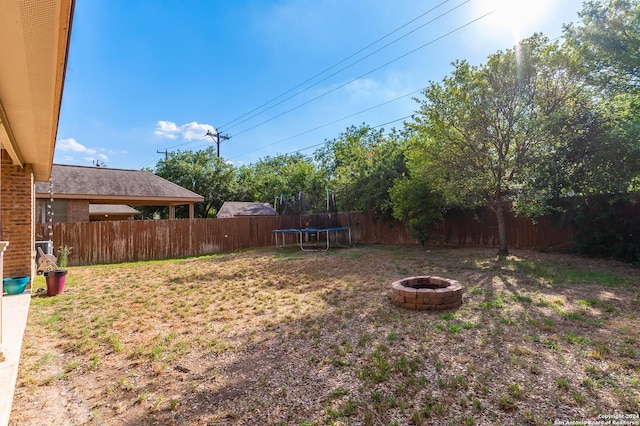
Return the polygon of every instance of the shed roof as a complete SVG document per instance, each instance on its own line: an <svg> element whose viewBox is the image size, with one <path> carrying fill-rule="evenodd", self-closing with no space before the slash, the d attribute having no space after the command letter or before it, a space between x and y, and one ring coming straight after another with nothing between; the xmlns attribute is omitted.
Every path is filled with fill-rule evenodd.
<svg viewBox="0 0 640 426"><path fill-rule="evenodd" d="M170 203L174 204L200 202L204 201L204 197L169 181L144 170L134 170L53 164L51 173L53 198L88 200L92 203L101 204L122 204L153 205L159 203L165 204ZM49 198L49 182L36 182L35 189L37 198Z"/></svg>
<svg viewBox="0 0 640 426"><path fill-rule="evenodd" d="M256 216L268 216L277 215L277 213L270 204L266 203L252 202L224 202L218 213L217 217Z"/></svg>

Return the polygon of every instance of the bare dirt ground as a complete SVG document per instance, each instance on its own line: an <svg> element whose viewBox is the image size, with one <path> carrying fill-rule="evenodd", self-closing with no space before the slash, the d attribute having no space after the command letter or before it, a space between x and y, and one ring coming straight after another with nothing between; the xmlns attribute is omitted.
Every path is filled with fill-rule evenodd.
<svg viewBox="0 0 640 426"><path fill-rule="evenodd" d="M634 267L611 261L597 261L565 255L518 251L506 259L497 259L494 250L423 249L416 247L368 246L303 254L298 250L262 249L189 259L71 268L65 294L51 298L36 296L32 300L10 425L306 425L547 424L560 421L598 421L609 415L627 416L631 421L640 411L640 271ZM463 307L451 312L415 312L394 306L389 298L392 281L414 275L436 275L459 280L465 287Z"/></svg>

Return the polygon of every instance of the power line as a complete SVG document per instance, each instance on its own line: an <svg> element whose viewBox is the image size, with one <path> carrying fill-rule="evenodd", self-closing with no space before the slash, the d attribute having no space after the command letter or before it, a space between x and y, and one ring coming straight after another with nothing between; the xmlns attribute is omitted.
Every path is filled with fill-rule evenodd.
<svg viewBox="0 0 640 426"><path fill-rule="evenodd" d="M186 142L179 144L167 147L167 149L172 149L184 146L189 144L194 143L205 138L206 134L205 135L199 138L195 139L191 139Z"/></svg>
<svg viewBox="0 0 640 426"><path fill-rule="evenodd" d="M220 158L220 144L222 141L230 139L230 135L221 135L219 131L217 131L217 129L215 134L213 133L209 130L206 131L208 132L204 135L206 136L210 136L215 143L216 141L217 151L217 157Z"/></svg>
<svg viewBox="0 0 640 426"><path fill-rule="evenodd" d="M160 154L164 154L165 161L168 161L169 150L180 147L190 144L195 143L205 138L204 136L196 139L187 140L189 141L183 143L167 147L164 151L158 150L153 154L145 160L140 168L141 169L143 168L151 162L152 162L156 155Z"/></svg>
<svg viewBox="0 0 640 426"><path fill-rule="evenodd" d="M320 147L318 146L326 145L326 144L331 141L324 141L324 142L316 144L293 151L281 155L293 154L313 148ZM413 116L409 115L404 117L393 120L379 125L369 127L372 129L383 127L389 124L404 120ZM308 155L304 157L311 158L311 157L312 156Z"/></svg>
<svg viewBox="0 0 640 426"><path fill-rule="evenodd" d="M189 141L176 145L167 147L164 151L157 150L156 153L153 154L144 161L140 167L140 169L141 169L148 165L149 163L153 161L155 157L159 154L164 154L165 160L165 162L168 158L169 150L175 148L187 145L193 143L197 142L200 140L204 139L204 137L201 137L201 138L189 140Z"/></svg>
<svg viewBox="0 0 640 426"><path fill-rule="evenodd" d="M494 9L434 39L368 72L341 85L313 98L308 101L301 104L269 119L255 125L236 134L236 136L260 126L261 125L280 117L290 112L342 88L347 85L399 60L440 40L494 13ZM342 120L340 119L335 121L301 133L267 145L241 155L249 154L299 136L329 125ZM357 113L353 114L342 119L349 118L362 112L375 108L375 106ZM421 89L411 93L411 94L419 92L424 89ZM408 96L409 94L401 97ZM407 118L412 116L407 116Z"/></svg>
<svg viewBox="0 0 640 426"><path fill-rule="evenodd" d="M331 66L316 74L299 84L248 112L223 125L225 128L235 122L258 110L276 100L302 86L330 70L343 63L369 48L386 38L431 12L450 0L445 0L432 8L383 36L352 54L348 56Z"/></svg>
<svg viewBox="0 0 640 426"><path fill-rule="evenodd" d="M139 168L139 169L143 169L146 166L151 162L152 162L157 155L155 152L154 154L153 154L145 160Z"/></svg>
<svg viewBox="0 0 640 426"><path fill-rule="evenodd" d="M164 154L165 156L165 161L169 160L168 159L168 149L165 149L165 151L158 151L157 149L156 153L159 154Z"/></svg>
<svg viewBox="0 0 640 426"><path fill-rule="evenodd" d="M254 114L234 125L231 128L235 127L272 109L316 86L324 82L356 64L361 62L365 59L370 57L420 29L447 15L470 1L471 0L466 0L466 1L446 11L402 36L397 38L363 57L340 69L307 87L280 101L261 111ZM337 64L317 75L316 76L320 75L337 65ZM295 88L284 93L289 93L295 89ZM283 96L284 94L273 99L277 99ZM301 86L303 84L296 86L296 88ZM435 7L437 8L443 3ZM434 7L430 11L435 9Z"/></svg>
<svg viewBox="0 0 640 426"><path fill-rule="evenodd" d="M422 88L395 98L365 109L341 118L332 121L302 132L292 136L287 137L278 141L268 144L256 149L238 155L230 158L236 158L259 151L265 148L276 145L281 143L295 138L312 132L347 119L363 113L388 104L394 102L398 100L412 95L424 90L424 88Z"/></svg>
<svg viewBox="0 0 640 426"><path fill-rule="evenodd" d="M362 78L387 66L416 52L468 26L492 14L496 10L492 10L434 39L363 74L345 83L275 116L248 128L236 134L236 136L240 134L245 133L310 103L342 88ZM232 121L233 122L264 106L303 85L307 82L342 63L404 27L437 8L446 2L445 1L393 31L372 43L366 47L312 77L304 82L257 108L243 115ZM284 139L279 141L262 147L265 148L305 134L318 129L377 107L375 106L359 112L335 121ZM416 29L409 33L393 41L365 57L365 58L379 51L409 34L418 30ZM463 3L453 8L430 21L431 22L469 2L468 0ZM180 147L197 141L192 140L169 148ZM385 123L386 124L392 123L412 116L408 116L403 118ZM338 71L339 72L354 64L352 64ZM377 106L383 105L392 101L389 101ZM312 145L312 147L318 146L323 144ZM300 149L303 150L309 149L310 147ZM255 150L241 155L257 151ZM309 86L306 90L314 86ZM420 28L427 24L423 24ZM335 72L330 77L336 74ZM266 112L267 110L261 112Z"/></svg>
<svg viewBox="0 0 640 426"><path fill-rule="evenodd" d="M478 21L495 12L495 9L458 27L414 49L363 74L351 80L325 92L313 98L279 114L246 129L236 133L236 136L247 132L267 123L283 116L301 107L313 102L350 84L389 65L414 53L460 30Z"/></svg>
<svg viewBox="0 0 640 426"><path fill-rule="evenodd" d="M317 128L325 127L326 125L333 124L338 121L342 120L377 107L399 99L405 97L410 96L424 89L419 89L419 90L406 94L400 97L375 106L343 118L334 122L323 125ZM326 141L305 147L285 153L279 155L283 155L299 153L303 151L325 145L330 141ZM372 129L380 128L393 123L404 120L413 116L414 115L409 115L403 117L370 127ZM301 135L317 129L316 128L285 139L277 142L276 143L263 146L262 149L273 145ZM240 155L244 155L260 150L259 149ZM304 157L311 159L311 154ZM159 154L165 153L165 151L158 151ZM148 160L144 163L147 163L151 160ZM237 157L231 157L236 159Z"/></svg>
<svg viewBox="0 0 640 426"><path fill-rule="evenodd" d="M373 129L386 126L386 125L400 121L413 117L413 114L406 116L401 118L386 122L386 123L381 124L374 126L372 126Z"/></svg>

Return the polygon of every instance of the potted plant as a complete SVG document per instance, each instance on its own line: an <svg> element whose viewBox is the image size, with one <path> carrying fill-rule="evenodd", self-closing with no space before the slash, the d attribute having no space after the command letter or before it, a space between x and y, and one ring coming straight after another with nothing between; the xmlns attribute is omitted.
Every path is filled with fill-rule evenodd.
<svg viewBox="0 0 640 426"><path fill-rule="evenodd" d="M64 246L60 246L58 252L59 260L57 268L49 265L44 273L47 287L47 296L53 296L63 294L67 271L68 258L73 248L65 245Z"/></svg>

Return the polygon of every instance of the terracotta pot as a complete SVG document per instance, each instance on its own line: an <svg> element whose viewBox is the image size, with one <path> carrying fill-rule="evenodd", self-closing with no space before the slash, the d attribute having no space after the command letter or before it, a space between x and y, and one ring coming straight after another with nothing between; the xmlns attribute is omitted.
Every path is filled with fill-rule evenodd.
<svg viewBox="0 0 640 426"><path fill-rule="evenodd" d="M53 296L58 295L63 293L67 274L67 270L53 270L51 271L47 271L44 273L46 281L47 289L47 296Z"/></svg>

